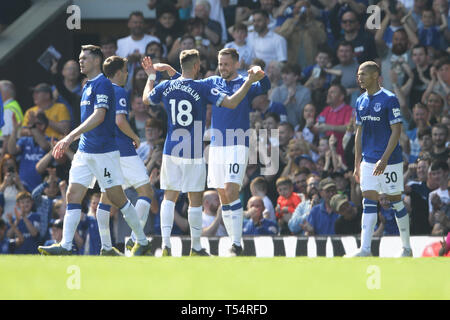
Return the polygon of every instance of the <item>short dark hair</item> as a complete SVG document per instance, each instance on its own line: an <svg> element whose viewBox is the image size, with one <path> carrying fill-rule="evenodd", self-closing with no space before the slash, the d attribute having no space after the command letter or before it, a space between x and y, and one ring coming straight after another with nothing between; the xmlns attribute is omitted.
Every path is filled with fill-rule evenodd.
<svg viewBox="0 0 450 320"><path fill-rule="evenodd" d="M103 64L103 71L107 78L113 78L117 72L123 68L127 64L127 60L128 59L117 56L111 56L106 59Z"/></svg>
<svg viewBox="0 0 450 320"><path fill-rule="evenodd" d="M255 65L260 67L260 68L264 70L266 65L264 61L265 60L263 60L259 58L255 58L251 61L251 65Z"/></svg>
<svg viewBox="0 0 450 320"><path fill-rule="evenodd" d="M142 17L140 18L145 19L142 11L134 11L130 13L129 18L128 20L132 19L130 18L134 16Z"/></svg>
<svg viewBox="0 0 450 320"><path fill-rule="evenodd" d="M338 82L334 82L329 86L332 87L337 87L340 91L343 96L344 96L344 100L345 100L347 96L347 92L345 87L340 83Z"/></svg>
<svg viewBox="0 0 450 320"><path fill-rule="evenodd" d="M95 45L83 45L81 48L82 51L89 51L91 55L92 55L99 58L100 60L100 68L101 68L103 64L104 58L103 52L102 52L100 47Z"/></svg>
<svg viewBox="0 0 450 320"><path fill-rule="evenodd" d="M160 120L153 118L148 118L145 123L145 127L151 127L160 129L163 133L164 130L162 122Z"/></svg>
<svg viewBox="0 0 450 320"><path fill-rule="evenodd" d="M447 162L442 160L437 160L433 161L430 167L430 170L433 171L439 170L442 169L444 171L448 171L449 169Z"/></svg>
<svg viewBox="0 0 450 320"><path fill-rule="evenodd" d="M341 41L340 41L337 46L337 49L335 50L339 49L340 46L350 46L352 49L353 51L354 47L354 46L352 42L345 40Z"/></svg>
<svg viewBox="0 0 450 320"><path fill-rule="evenodd" d="M236 23L233 27L233 31L243 30L244 31L248 32L248 29L246 25L240 22L238 23Z"/></svg>
<svg viewBox="0 0 450 320"><path fill-rule="evenodd" d="M281 122L280 121L280 117L279 114L278 114L274 112L268 112L265 114L265 118L269 118L270 117L274 118L277 123Z"/></svg>
<svg viewBox="0 0 450 320"><path fill-rule="evenodd" d="M152 41L147 44L144 52L146 53L149 47L155 45L157 45L159 48L161 52L162 55L163 51L163 48L161 43L156 41Z"/></svg>
<svg viewBox="0 0 450 320"><path fill-rule="evenodd" d="M446 56L445 56L441 58L436 62L436 69L440 69L442 66L446 65L450 65L450 57Z"/></svg>
<svg viewBox="0 0 450 320"><path fill-rule="evenodd" d="M416 49L420 49L420 48L424 49L424 51L426 55L428 54L428 50L427 46L423 45L419 43L419 44L414 45L412 48L411 52L412 52Z"/></svg>
<svg viewBox="0 0 450 320"><path fill-rule="evenodd" d="M417 135L419 140L421 140L424 136L428 135L431 136L431 128L427 126L428 127L418 129Z"/></svg>
<svg viewBox="0 0 450 320"><path fill-rule="evenodd" d="M239 61L239 54L237 50L233 48L224 48L219 51L218 56L223 55L231 55L232 59L235 61Z"/></svg>
<svg viewBox="0 0 450 320"><path fill-rule="evenodd" d="M295 170L294 175L295 176L302 174L310 175L311 173L310 169L306 167L300 167L299 169Z"/></svg>
<svg viewBox="0 0 450 320"><path fill-rule="evenodd" d="M113 44L117 47L116 39L112 37L105 37L101 38L100 42L100 46L103 46L109 44Z"/></svg>
<svg viewBox="0 0 450 320"><path fill-rule="evenodd" d="M253 11L252 14L253 15L257 14L261 14L262 15L268 19L269 19L269 13L265 10L261 9L257 9Z"/></svg>
<svg viewBox="0 0 450 320"><path fill-rule="evenodd" d="M448 137L448 129L447 125L446 125L442 123L438 123L434 125L433 124L432 129L436 128L441 129L445 131L446 137Z"/></svg>
<svg viewBox="0 0 450 320"><path fill-rule="evenodd" d="M282 67L281 72L284 73L289 74L287 73L292 73L300 77L301 77L302 73L302 69L300 65L296 63L287 63Z"/></svg>
<svg viewBox="0 0 450 320"><path fill-rule="evenodd" d="M294 128L291 123L287 122L283 122L281 123L280 123L278 127L283 126L287 127L288 128L293 132L294 132Z"/></svg>

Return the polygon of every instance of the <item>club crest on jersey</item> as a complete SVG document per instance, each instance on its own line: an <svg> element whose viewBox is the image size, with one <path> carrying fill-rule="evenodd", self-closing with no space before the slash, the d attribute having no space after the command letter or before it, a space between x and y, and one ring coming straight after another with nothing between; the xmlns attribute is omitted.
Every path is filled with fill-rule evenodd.
<svg viewBox="0 0 450 320"><path fill-rule="evenodd" d="M376 112L379 112L381 109L381 103L375 103L374 107L374 111Z"/></svg>
<svg viewBox="0 0 450 320"><path fill-rule="evenodd" d="M92 87L90 86L88 87L87 87L86 91L86 95L89 96L92 92Z"/></svg>

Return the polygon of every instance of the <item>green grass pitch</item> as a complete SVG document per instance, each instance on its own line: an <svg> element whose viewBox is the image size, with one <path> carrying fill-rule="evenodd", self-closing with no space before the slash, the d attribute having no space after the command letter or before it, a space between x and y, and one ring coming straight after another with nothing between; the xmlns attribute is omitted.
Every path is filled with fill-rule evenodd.
<svg viewBox="0 0 450 320"><path fill-rule="evenodd" d="M172 257L166 258L144 257L105 257L79 256L61 257L0 255L0 299L140 299L163 300L243 300L271 299L278 300L319 299L450 299L450 258L408 258L398 259L376 258L287 258L283 257L271 258L240 257L236 258L206 257Z"/></svg>

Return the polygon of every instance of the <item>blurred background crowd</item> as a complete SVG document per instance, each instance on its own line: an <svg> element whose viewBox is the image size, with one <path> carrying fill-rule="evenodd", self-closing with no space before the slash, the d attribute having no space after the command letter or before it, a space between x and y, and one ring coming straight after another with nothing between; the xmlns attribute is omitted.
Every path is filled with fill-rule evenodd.
<svg viewBox="0 0 450 320"><path fill-rule="evenodd" d="M145 230L148 235L160 235L159 208L164 193L159 187L159 175L166 129L167 114L161 105L144 105L141 96L148 77L139 64L143 56L150 56L154 63L165 62L180 70L179 53L185 49L199 49L202 63L200 78L217 75L217 52L223 48L234 47L240 54L239 74L244 76L251 65L261 65L271 82L271 91L252 100L251 129L269 129L269 136L264 141L269 152L279 147L278 170L270 176L260 174L265 165L264 158L248 165L240 196L245 209L244 235L358 235L361 230L362 198L359 185L353 177L354 162L355 100L362 93L355 77L360 64L371 59L381 65L381 86L395 93L400 103L403 119L403 131L400 141L403 150L405 192L403 200L410 216L411 235L446 235L450 227L448 180L449 165L450 41L449 4L447 0L280 0L188 0L166 1L148 0L147 12L131 11L127 24L130 33L124 37L102 37L99 43L105 56L117 55L128 58L129 79L125 87L131 104L130 123L142 142L137 152L146 165L155 194ZM16 94L16 84L6 79L0 80L0 90L4 106L4 125L1 129L0 196L0 253L37 253L37 245L61 241L68 173L76 145L67 152L63 159L55 160L51 154L54 144L80 123L80 99L84 79L79 70L77 49L73 55L54 60L49 70L50 82L41 82L32 87L32 105L20 104L27 99ZM96 188L88 193L84 202L82 219L74 240L78 254L99 254L100 240L95 214L100 191ZM203 210L203 236L225 236L218 193L212 189L204 193ZM381 196L375 236L398 235L394 212L386 198ZM117 209L112 209L111 229L115 246L122 250L130 229ZM173 235L187 235L189 231L187 216L187 195L181 195L176 205ZM380 24L366 9L377 4ZM0 32L11 23L0 14ZM132 201L137 200L135 191L130 189L125 192ZM206 125L210 126L211 108L209 104ZM278 130L278 138L270 136L273 129ZM168 79L163 73L158 81Z"/></svg>

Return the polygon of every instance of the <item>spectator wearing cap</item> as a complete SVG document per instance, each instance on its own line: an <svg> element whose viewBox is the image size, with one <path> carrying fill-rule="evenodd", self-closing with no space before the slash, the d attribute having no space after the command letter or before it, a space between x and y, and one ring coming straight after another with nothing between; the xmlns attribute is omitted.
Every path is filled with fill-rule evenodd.
<svg viewBox="0 0 450 320"><path fill-rule="evenodd" d="M309 236L312 235L331 235L335 234L335 221L339 218L339 214L334 211L330 205L330 200L337 192L336 186L334 181L329 177L321 180L319 184L319 190L322 200L320 204L316 205L311 209L310 213L307 218L307 222L308 222L311 228L305 234Z"/></svg>
<svg viewBox="0 0 450 320"><path fill-rule="evenodd" d="M265 210L264 203L262 198L257 196L252 196L249 200L247 204L248 211L246 213L250 215L250 219L246 221L245 225L243 227L243 235L269 235L274 236L278 234L278 226L276 222L272 220L263 217L263 213Z"/></svg>
<svg viewBox="0 0 450 320"><path fill-rule="evenodd" d="M44 112L41 111L29 119L31 125L26 131L30 135L24 135L17 140L16 138L19 129L20 129L19 125L15 122L13 133L8 141L8 151L10 154L21 158L19 169L19 176L25 188L30 192L32 192L34 188L42 182L42 178L36 169L36 165L51 148L50 139L45 133L48 126L49 122ZM26 133L23 130L22 133Z"/></svg>
<svg viewBox="0 0 450 320"><path fill-rule="evenodd" d="M63 221L62 219L55 219L50 222L51 232L51 239L47 240L44 245L44 246L48 246L56 243L60 243L61 239L62 239Z"/></svg>
<svg viewBox="0 0 450 320"><path fill-rule="evenodd" d="M37 115L39 112L43 112L48 120L48 125L45 131L46 136L60 139L70 131L71 121L70 114L66 106L61 103L55 103L53 99L53 94L51 86L45 83L42 83L33 88L33 100L36 105L26 111L22 125L25 129L33 127L37 119Z"/></svg>
<svg viewBox="0 0 450 320"><path fill-rule="evenodd" d="M6 152L7 142L13 130L13 115L16 122L21 124L23 120L23 113L21 107L15 98L16 94L15 87L11 81L7 80L0 80L0 100L3 99L3 115L4 125L1 127L0 134L3 140L3 146L1 154L3 156Z"/></svg>
<svg viewBox="0 0 450 320"><path fill-rule="evenodd" d="M325 133L325 135L329 137L333 135L336 137L335 151L342 157L344 156L344 152L342 144L342 140L348 125L350 123L353 112L353 108L346 103L346 90L341 84L334 84L328 89L327 100L328 106L318 115L316 124L313 126L312 131L317 134Z"/></svg>
<svg viewBox="0 0 450 320"><path fill-rule="evenodd" d="M344 235L352 235L359 234L361 229L361 212L359 212L353 203L349 201L346 195L342 194L336 194L331 198L330 202L330 206L334 212L338 213L339 215L338 219L335 222L334 229L335 227L335 234Z"/></svg>

